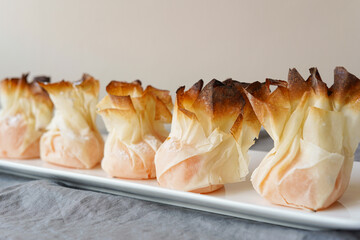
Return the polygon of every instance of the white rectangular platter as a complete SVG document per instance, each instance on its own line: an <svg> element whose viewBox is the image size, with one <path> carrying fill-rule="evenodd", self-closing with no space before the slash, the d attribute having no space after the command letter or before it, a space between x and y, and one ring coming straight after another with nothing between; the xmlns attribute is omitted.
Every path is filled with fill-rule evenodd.
<svg viewBox="0 0 360 240"><path fill-rule="evenodd" d="M91 170L79 170L60 167L46 163L38 159L32 160L10 160L0 159L0 171L13 174L34 178L44 178L63 182L65 184L74 187L120 195L167 204L204 211L264 222L298 228L317 230L328 229L360 230L360 162L355 162L348 190L346 192L341 199L326 210L315 212L284 207L271 204L259 196L253 188L249 179L250 175L244 182L232 184L227 184L224 188L209 194L200 194L184 192L166 189L158 186L156 180L130 180L109 178L99 167ZM250 150L249 154L251 158L250 171L251 173L257 165L266 154L266 151L254 150ZM270 141L258 141L268 145ZM262 149L258 147L254 149Z"/></svg>

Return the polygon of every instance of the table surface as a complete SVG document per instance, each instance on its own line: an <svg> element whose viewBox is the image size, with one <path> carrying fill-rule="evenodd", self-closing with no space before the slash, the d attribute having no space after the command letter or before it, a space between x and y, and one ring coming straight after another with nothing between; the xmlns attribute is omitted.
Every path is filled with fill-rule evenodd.
<svg viewBox="0 0 360 240"><path fill-rule="evenodd" d="M145 201L119 196L70 188L57 182L46 180L34 180L0 173L0 239L7 239L151 239L268 239L280 239L285 236L289 239L360 239L360 231L310 231L295 229L231 217ZM360 149L358 149L355 156L356 160L360 161ZM262 141L270 141L265 136Z"/></svg>

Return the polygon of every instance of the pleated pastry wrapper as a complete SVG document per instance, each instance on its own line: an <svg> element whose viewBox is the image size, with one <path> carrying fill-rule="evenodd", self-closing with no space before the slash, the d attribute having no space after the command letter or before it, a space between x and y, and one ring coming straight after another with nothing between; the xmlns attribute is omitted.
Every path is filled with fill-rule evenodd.
<svg viewBox="0 0 360 240"><path fill-rule="evenodd" d="M244 88L249 86L230 79L223 82L213 80L203 88L203 81L201 80L195 84L186 92L184 87L177 89L176 99L170 135L156 153L155 160L157 179L160 185L167 188L202 193L211 192L223 186L223 184L243 181L248 172L249 157L247 152L259 133L261 127L244 93Z"/></svg>
<svg viewBox="0 0 360 240"><path fill-rule="evenodd" d="M38 158L40 155L39 141L41 136L44 132L52 117L53 105L47 93L39 86L38 82L43 81L49 81L47 77L36 78L31 82L27 82L27 75L24 75L20 78L3 79L0 83L0 99L2 107L0 113L0 158L12 158L23 159Z"/></svg>
<svg viewBox="0 0 360 240"><path fill-rule="evenodd" d="M96 104L98 100L99 86L99 81L89 75L84 74L81 80L74 82L62 81L57 83L47 84L40 84L49 94L55 106L55 111L54 116L46 132L41 138L41 159L48 162L66 167L82 169L88 169L93 167L100 163L103 157L103 151L104 145L102 137L97 129L95 120L96 114Z"/></svg>
<svg viewBox="0 0 360 240"><path fill-rule="evenodd" d="M247 93L250 101L259 120L274 141L274 147L262 161L258 168L253 172L251 180L256 191L262 196L273 203L292 207L316 210L327 208L341 197L348 186L354 159L354 154L360 139L360 80L341 67L337 67L334 72L335 76L333 86L329 89L321 79L316 68L311 68L309 78L305 81L295 69L289 70L288 82L268 79L265 84L258 83L256 94ZM277 86L276 90L271 93L270 89L271 84Z"/></svg>
<svg viewBox="0 0 360 240"><path fill-rule="evenodd" d="M97 106L98 112L102 117L109 134L105 144L104 158L102 162L102 167L110 176L114 177L136 179L150 179L156 177L154 159L155 153L168 135L168 132L163 125L171 122L173 105L169 91L157 89L149 85L144 91L141 85L141 82L137 80L132 83L113 81L106 88L108 95L103 98Z"/></svg>

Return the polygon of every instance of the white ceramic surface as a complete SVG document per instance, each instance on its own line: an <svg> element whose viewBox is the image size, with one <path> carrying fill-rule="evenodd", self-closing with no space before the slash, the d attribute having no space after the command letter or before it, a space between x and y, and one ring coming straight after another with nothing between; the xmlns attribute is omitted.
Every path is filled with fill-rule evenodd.
<svg viewBox="0 0 360 240"><path fill-rule="evenodd" d="M224 188L210 194L197 194L166 189L158 186L156 180L129 180L109 178L99 167L91 170L80 170L63 168L46 163L36 158L36 160L0 160L0 171L35 178L45 178L60 181L69 186L126 196L194 209L243 218L248 219L292 227L318 230L323 229L360 229L360 162L355 162L349 187L341 199L326 210L314 212L273 205L260 197L253 188L249 180L250 174L244 182L233 184L227 184ZM262 144L269 145L262 147L258 145L249 152L251 159L250 171L252 172L259 162L265 156L266 152L261 150L270 148L271 141L263 141Z"/></svg>

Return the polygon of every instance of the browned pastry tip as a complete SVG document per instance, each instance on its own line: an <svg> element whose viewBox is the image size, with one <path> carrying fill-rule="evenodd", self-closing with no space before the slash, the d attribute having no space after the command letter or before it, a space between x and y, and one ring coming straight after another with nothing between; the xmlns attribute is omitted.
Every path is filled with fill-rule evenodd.
<svg viewBox="0 0 360 240"><path fill-rule="evenodd" d="M184 108L184 104L183 104L185 96L185 86L182 86L178 88L176 92L176 104L178 108L179 109L180 109Z"/></svg>
<svg viewBox="0 0 360 240"><path fill-rule="evenodd" d="M177 89L176 94L176 101L179 109L180 108L187 108L187 109L191 108L193 104L198 97L202 89L203 85L203 81L202 79L197 82L189 89L186 92L185 90L185 86L182 86Z"/></svg>
<svg viewBox="0 0 360 240"><path fill-rule="evenodd" d="M331 95L332 99L341 105L346 105L344 104L350 103L355 104L357 108L360 108L360 103L356 100L360 99L360 80L354 75L350 73L343 67L336 67L334 71L334 83L331 87L329 92Z"/></svg>
<svg viewBox="0 0 360 240"><path fill-rule="evenodd" d="M268 83L268 80L266 83L262 83L257 81L253 83L246 87L246 91L247 95L248 93L255 97L260 99L265 100L270 93L270 83Z"/></svg>
<svg viewBox="0 0 360 240"><path fill-rule="evenodd" d="M52 107L53 105L46 91L39 86L38 81L33 81L29 83L27 80L28 76L28 74L24 74L19 78L8 78L1 81L0 84L1 89L2 93L7 95L10 94L14 94L16 90L20 90L20 93L24 96L29 95L36 99L36 101L40 101Z"/></svg>
<svg viewBox="0 0 360 240"><path fill-rule="evenodd" d="M6 93L12 93L13 90L17 88L18 88L22 89L20 90L27 89L30 84L29 84L27 80L28 74L24 74L19 78L7 78L1 81L0 84L2 91Z"/></svg>
<svg viewBox="0 0 360 240"><path fill-rule="evenodd" d="M251 128L254 132L261 127L256 115L246 95L245 88L254 88L254 85L248 83L244 83L231 79L227 79L222 82L214 79L203 87L203 81L201 80L194 84L190 89L186 91L184 86L179 88L176 93L178 113L191 119L199 121L203 126L205 130L209 135L215 128L219 128L221 130L232 134L237 139L239 138L244 127L247 128Z"/></svg>
<svg viewBox="0 0 360 240"><path fill-rule="evenodd" d="M31 91L35 93L36 94L43 94L47 96L48 96L48 94L39 84L39 82L44 82L49 83L51 81L50 77L44 76L38 76L34 77L32 82L30 84Z"/></svg>
<svg viewBox="0 0 360 240"><path fill-rule="evenodd" d="M304 95L308 94L317 97L315 98L322 97L331 107L331 100L333 105L338 111L341 106L350 103L353 108L360 109L360 80L355 76L342 67L336 67L334 73L334 84L329 88L322 80L317 68L314 67L309 69L310 75L306 81L295 68L289 69L288 78L288 82L279 80L267 79L265 83L260 83L256 82L245 88L249 100L260 122L264 124L265 120L269 118L269 113L272 119L278 119L279 122L283 122L287 115L297 106ZM271 91L270 86L277 86L275 90Z"/></svg>
<svg viewBox="0 0 360 240"><path fill-rule="evenodd" d="M235 87L238 91L243 92L244 92L244 88L245 89L251 85L251 83L240 82L232 79L233 78L229 78L225 80L224 79L223 83L228 86Z"/></svg>
<svg viewBox="0 0 360 240"><path fill-rule="evenodd" d="M313 89L316 94L321 95L328 96L328 90L329 90L326 84L326 83L323 82L317 68L314 67L309 69L310 73L310 75L306 81L309 86Z"/></svg>
<svg viewBox="0 0 360 240"><path fill-rule="evenodd" d="M267 78L265 83L259 83L255 84L252 88L256 90L251 93L249 92L250 87L246 88L248 92L259 100L267 102L271 102L276 105L283 105L279 102L282 98L284 100L289 99L287 100L293 103L301 99L305 92L313 91L317 95L322 95L327 96L329 91L327 84L323 82L317 68L309 68L310 74L306 81L295 68L289 69L288 77L288 81L276 80ZM270 86L276 86L277 88L273 91L271 91Z"/></svg>
<svg viewBox="0 0 360 240"><path fill-rule="evenodd" d="M196 115L192 112L188 110L196 99L198 94L200 93L202 86L202 80L200 80L192 86L189 90L185 92L185 86L182 86L177 89L176 94L176 103L178 111L185 116L191 119L197 119Z"/></svg>
<svg viewBox="0 0 360 240"><path fill-rule="evenodd" d="M191 98L195 100L197 98L203 87L204 83L202 79L201 79L195 83L186 93L187 97Z"/></svg>
<svg viewBox="0 0 360 240"><path fill-rule="evenodd" d="M309 69L310 75L306 81L300 75L295 68L289 70L288 88L291 94L291 98L294 99L300 99L305 92L313 91L316 95L327 96L329 96L330 92L330 91L326 83L322 81L321 77L317 68L313 67Z"/></svg>
<svg viewBox="0 0 360 240"><path fill-rule="evenodd" d="M261 86L262 84L258 82L250 83L240 82L235 80L229 79L226 80L222 82L226 84L227 85L233 87L235 87L241 94L245 102L242 109L241 115L239 115L233 126L232 131L236 130L238 131L240 130L236 127L239 126L242 121L246 121L249 126L249 124L258 127L259 123L255 113L248 98L246 94L247 91L252 93L253 94L257 94L257 92L262 90ZM252 122L252 124L249 123Z"/></svg>
<svg viewBox="0 0 360 240"><path fill-rule="evenodd" d="M97 96L98 94L100 85L98 80L87 74L83 74L82 78L80 80L73 82L63 80L59 82L51 83L42 82L38 82L39 85L43 88L50 94L59 94L62 92L70 91L74 89L72 88L77 88L82 90L87 93Z"/></svg>
<svg viewBox="0 0 360 240"><path fill-rule="evenodd" d="M141 81L137 80L134 81L130 83L126 82L118 81L113 80L107 85L106 90L109 95L122 96L138 97L142 95L144 91L141 85Z"/></svg>
<svg viewBox="0 0 360 240"><path fill-rule="evenodd" d="M45 83L39 82L38 84L50 94L55 94L62 91L66 91L73 88L73 86L71 82L66 81L62 80L62 81L54 83Z"/></svg>
<svg viewBox="0 0 360 240"><path fill-rule="evenodd" d="M210 116L214 118L223 117L229 115L237 115L241 113L243 108L245 104L245 100L241 92L236 88L230 85L225 84L215 79L213 79L203 88L195 101L193 105L195 109L205 111Z"/></svg>
<svg viewBox="0 0 360 240"><path fill-rule="evenodd" d="M300 100L307 92L316 94L318 96L327 96L328 92L327 85L323 82L317 69L315 68L309 68L310 75L306 81L304 79L295 68L289 69L288 78L288 82L280 80L266 79L266 83L254 83L253 85L246 88L247 94L259 120L263 125L267 118L268 120L270 114L272 119L278 119L275 121L281 122L285 121L288 115L292 108L296 107ZM275 90L270 89L271 86L276 86Z"/></svg>
<svg viewBox="0 0 360 240"><path fill-rule="evenodd" d="M250 92L256 95L260 92L268 91L265 84L257 82L253 83L245 83L230 79L226 79L223 83L213 78L203 89L203 81L201 80L194 84L190 89L186 91L184 86L180 87L176 92L177 104L179 110L184 109L187 116L193 116L187 112L205 112L210 118L217 119L223 119L227 116L235 120L240 113L245 117L246 121L257 121L257 118L247 97L246 92Z"/></svg>
<svg viewBox="0 0 360 240"><path fill-rule="evenodd" d="M325 82L323 82L317 68L309 68L310 74L306 82L295 69L290 69L289 74L288 87L290 94L291 98L295 98L299 99L304 93L308 91L312 91L318 96L324 96L326 97L331 96L332 100L338 104L343 105L349 103L355 104L360 97L360 80L354 75L350 73L343 67L336 67L334 71L334 81L333 85L329 89ZM359 105L360 108L360 102Z"/></svg>
<svg viewBox="0 0 360 240"><path fill-rule="evenodd" d="M90 75L85 73L84 75L83 73L82 79L79 80L75 82L74 83L75 86L92 95L97 96L98 96L100 87L100 82Z"/></svg>
<svg viewBox="0 0 360 240"><path fill-rule="evenodd" d="M310 90L310 88L309 86L300 74L295 68L291 68L293 69L289 69L288 78L288 88L291 94L290 95L291 100L294 100L301 99L304 93Z"/></svg>
<svg viewBox="0 0 360 240"><path fill-rule="evenodd" d="M136 80L132 82L111 81L107 86L106 90L111 103L109 103L106 97L98 104L99 112L100 114L105 109L110 107L114 108L118 110L126 110L131 112L136 113L136 108L144 108L148 104L150 99L155 102L155 120L167 123L171 123L172 116L171 111L173 106L171 98L169 91L165 90L161 90L151 86L146 86L148 87L144 91L141 85L141 80Z"/></svg>
<svg viewBox="0 0 360 240"><path fill-rule="evenodd" d="M36 76L33 78L33 82L47 82L47 83L51 82L51 78L47 76Z"/></svg>

